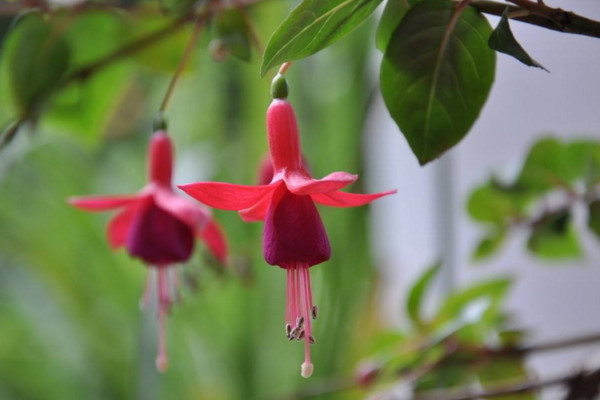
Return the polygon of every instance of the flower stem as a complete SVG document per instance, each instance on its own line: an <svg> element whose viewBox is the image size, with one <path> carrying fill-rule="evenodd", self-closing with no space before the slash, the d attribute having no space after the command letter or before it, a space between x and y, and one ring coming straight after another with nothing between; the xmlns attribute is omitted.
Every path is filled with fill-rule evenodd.
<svg viewBox="0 0 600 400"><path fill-rule="evenodd" d="M198 41L201 30L204 26L205 22L204 19L198 18L195 24L194 29L191 35L188 43L183 55L171 80L159 109L159 112L164 112L167 107L175 87L182 73L185 68Z"/></svg>
<svg viewBox="0 0 600 400"><path fill-rule="evenodd" d="M290 61L283 63L280 68L277 74L284 75L292 64L292 62Z"/></svg>

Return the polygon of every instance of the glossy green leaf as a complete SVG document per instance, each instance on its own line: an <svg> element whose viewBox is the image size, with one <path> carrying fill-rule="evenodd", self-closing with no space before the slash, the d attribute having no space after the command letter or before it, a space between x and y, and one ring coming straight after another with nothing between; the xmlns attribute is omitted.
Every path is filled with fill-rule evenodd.
<svg viewBox="0 0 600 400"><path fill-rule="evenodd" d="M437 275L441 267L441 263L439 261L425 271L412 287L409 293L406 306L408 315L415 325L419 327L423 325L422 310L422 302L425 294L434 279Z"/></svg>
<svg viewBox="0 0 600 400"><path fill-rule="evenodd" d="M410 8L412 4L416 3L419 0L388 0L381 16L381 18L377 28L376 37L376 47L384 53L387 48L388 44L392 36L394 31L406 13Z"/></svg>
<svg viewBox="0 0 600 400"><path fill-rule="evenodd" d="M600 238L600 200L595 200L588 205L588 227Z"/></svg>
<svg viewBox="0 0 600 400"><path fill-rule="evenodd" d="M412 150L422 165L436 158L459 142L467 133L478 116L488 96L495 75L495 52L490 49L487 43L491 30L488 21L474 9L468 6L458 18L454 12L453 2L447 0L425 0L416 4L407 12L391 38L382 63L380 85L387 108L407 140Z"/></svg>
<svg viewBox="0 0 600 400"><path fill-rule="evenodd" d="M527 244L528 249L541 258L556 259L573 258L581 256L581 250L576 232L570 222L571 216L569 210L562 210L545 215L534 224Z"/></svg>
<svg viewBox="0 0 600 400"><path fill-rule="evenodd" d="M501 18L497 26L491 35L488 42L490 47L495 50L509 55L520 61L524 64L530 66L537 67L549 72L546 68L530 57L529 55L517 41L512 32L508 20L508 6L503 13Z"/></svg>
<svg viewBox="0 0 600 400"><path fill-rule="evenodd" d="M265 75L270 68L281 63L307 57L332 44L358 27L375 9L382 0L303 0L289 15L271 36L265 50L261 67L261 76Z"/></svg>
<svg viewBox="0 0 600 400"><path fill-rule="evenodd" d="M46 100L59 85L62 78L65 74L69 65L70 49L59 28L48 23L39 15L32 13L23 18L10 33L3 54L7 59L10 83L14 100L18 109L24 114L30 114Z"/></svg>
<svg viewBox="0 0 600 400"><path fill-rule="evenodd" d="M214 19L213 32L213 40L217 40L231 55L243 61L249 61L251 57L251 48L250 31L242 11L235 9L229 9L219 13Z"/></svg>
<svg viewBox="0 0 600 400"><path fill-rule="evenodd" d="M506 236L506 232L501 229L492 232L480 240L473 254L473 260L477 261L481 261L486 259L492 256L498 249L503 243Z"/></svg>

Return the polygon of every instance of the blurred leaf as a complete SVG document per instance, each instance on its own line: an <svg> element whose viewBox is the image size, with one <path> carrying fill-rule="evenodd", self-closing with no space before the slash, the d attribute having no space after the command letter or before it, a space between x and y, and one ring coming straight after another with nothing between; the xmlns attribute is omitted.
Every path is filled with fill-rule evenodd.
<svg viewBox="0 0 600 400"><path fill-rule="evenodd" d="M489 222L500 226L506 223L508 219L518 217L521 213L522 209L526 202L526 198L518 194L511 193L510 191L500 189L491 182L488 183L472 192L468 200L467 206L467 210L472 219L482 222Z"/></svg>
<svg viewBox="0 0 600 400"><path fill-rule="evenodd" d="M404 135L421 165L428 163L459 142L467 133L478 116L488 96L495 75L495 54L486 43L492 29L486 19L473 8L467 7L456 22L453 3L448 0L423 0L412 6L394 32L385 54L381 68L380 87L388 110Z"/></svg>
<svg viewBox="0 0 600 400"><path fill-rule="evenodd" d="M125 19L122 15L113 12L103 11L92 11L75 15L68 14L64 15L58 22L65 26L63 33L65 40L68 41L71 52L71 63L73 67L80 67L93 62L105 56L123 46L124 37L128 37L128 25Z"/></svg>
<svg viewBox="0 0 600 400"><path fill-rule="evenodd" d="M561 210L556 212L550 213L545 215L535 223L527 243L527 247L539 257L551 259L558 259L579 257L581 254L581 249L578 241L577 234L570 223L571 215L569 210Z"/></svg>
<svg viewBox="0 0 600 400"><path fill-rule="evenodd" d="M571 162L571 157L569 157L569 147L558 140L553 138L546 138L537 142L531 149L516 183L537 192L543 192L558 187L566 185L572 181L579 175L580 169L580 165ZM577 147L571 150L577 153Z"/></svg>
<svg viewBox="0 0 600 400"><path fill-rule="evenodd" d="M494 390L500 387L509 387L529 381L529 376L522 359L506 358L499 358L492 360L487 364L480 368L477 374L480 382L484 389ZM537 398L533 393L523 393L494 397L503 400L528 400Z"/></svg>
<svg viewBox="0 0 600 400"><path fill-rule="evenodd" d="M111 125L112 119L118 115L117 108L125 98L125 93L131 88L132 64L124 62L97 72L84 80L75 82L61 90L53 99L50 107L43 117L44 126L58 132L77 137L84 144L97 144ZM122 45L124 35L127 36L127 27L122 17L116 14L107 12L90 12L78 15L77 18L64 22L67 26L64 35L72 50L72 64L76 67L87 65L114 51ZM129 112L127 122L135 122L135 113ZM138 102L132 102L128 104L141 104Z"/></svg>
<svg viewBox="0 0 600 400"><path fill-rule="evenodd" d="M412 287L409 293L406 306L407 308L408 315L417 327L423 326L424 322L421 313L421 304L424 296L427 290L430 286L433 280L437 275L441 267L441 263L438 262L426 270Z"/></svg>
<svg viewBox="0 0 600 400"><path fill-rule="evenodd" d="M485 303L480 302L483 298L488 300L487 306L500 303L504 300L506 294L511 285L510 279L495 279L474 285L450 295L444 302L437 314L436 318L436 322L440 323L458 318L467 319L470 323L474 319L470 316L476 314L480 316L481 309L480 305ZM475 303L475 308L471 307Z"/></svg>
<svg viewBox="0 0 600 400"><path fill-rule="evenodd" d="M265 50L261 67L261 76L265 75L271 67L284 62L305 58L334 43L358 27L375 9L382 0L332 0L328 1L316 0L305 0L294 9L277 29L270 38Z"/></svg>
<svg viewBox="0 0 600 400"><path fill-rule="evenodd" d="M497 229L481 239L474 252L472 258L476 261L481 261L488 258L494 254L502 244L506 236L506 232L501 229Z"/></svg>
<svg viewBox="0 0 600 400"><path fill-rule="evenodd" d="M213 22L213 40L218 40L230 54L239 59L246 62L250 61L251 55L251 47L250 32L246 20L242 11L237 9L229 9L221 12L216 16Z"/></svg>
<svg viewBox="0 0 600 400"><path fill-rule="evenodd" d="M504 11L500 20L497 26L491 34L488 42L490 47L495 50L512 56L526 65L540 68L548 72L548 70L536 61L530 57L520 44L516 40L510 28L507 15L509 8L507 7Z"/></svg>
<svg viewBox="0 0 600 400"><path fill-rule="evenodd" d="M381 18L377 28L376 37L376 47L383 52L385 52L395 29L396 29L402 19L411 6L419 0L388 0L381 16Z"/></svg>
<svg viewBox="0 0 600 400"><path fill-rule="evenodd" d="M589 203L588 208L588 227L600 238L600 200L596 200Z"/></svg>
<svg viewBox="0 0 600 400"><path fill-rule="evenodd" d="M176 69L183 54L190 37L192 27L183 27L176 32L167 36L147 47L135 53L134 58L137 62L158 72L166 73L170 75ZM129 41L145 36L160 30L173 23L173 20L164 16L151 16L138 17L132 16L128 21L128 25L130 29ZM191 57L186 65L185 71L191 70L194 66L195 62L194 57Z"/></svg>
<svg viewBox="0 0 600 400"><path fill-rule="evenodd" d="M126 102L126 94L132 90L132 78L133 72L130 64L116 66L97 73L84 81L73 84L63 90L55 96L48 111L44 113L42 121L45 127L55 131L75 137L84 145L96 145L107 133L116 136L116 131L109 132L110 128L114 129L112 122L120 115L120 108L130 107L127 113L127 121L120 121L119 132L123 133L123 129L131 128L131 124L135 123L137 113L131 107L141 107L142 103L133 101Z"/></svg>
<svg viewBox="0 0 600 400"><path fill-rule="evenodd" d="M24 115L30 114L46 100L59 85L69 65L70 51L68 44L59 29L47 22L38 14L31 13L22 19L10 33L3 55L7 60L13 97L20 112Z"/></svg>

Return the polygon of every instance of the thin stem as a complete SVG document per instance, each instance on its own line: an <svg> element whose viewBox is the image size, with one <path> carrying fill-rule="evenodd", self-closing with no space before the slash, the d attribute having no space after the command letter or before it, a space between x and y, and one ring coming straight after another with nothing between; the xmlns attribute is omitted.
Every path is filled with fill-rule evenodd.
<svg viewBox="0 0 600 400"><path fill-rule="evenodd" d="M288 61L288 62L283 63L279 69L278 73L281 75L284 75L290 67L292 65L292 61Z"/></svg>
<svg viewBox="0 0 600 400"><path fill-rule="evenodd" d="M196 23L193 31L190 38L183 55L171 80L162 102L159 109L159 112L163 112L165 111L173 92L175 87L191 56L199 38L201 30L204 26L204 21L199 19Z"/></svg>
<svg viewBox="0 0 600 400"><path fill-rule="evenodd" d="M509 18L522 22L561 32L576 34L592 37L600 38L600 22L579 15L572 12L556 8L549 7L542 3L534 3L530 1L520 0L510 0L514 5L509 5L495 1L485 0L472 0L471 5L478 10L483 13L499 16L503 14L504 10L508 7L509 11ZM526 11L526 15L512 13Z"/></svg>

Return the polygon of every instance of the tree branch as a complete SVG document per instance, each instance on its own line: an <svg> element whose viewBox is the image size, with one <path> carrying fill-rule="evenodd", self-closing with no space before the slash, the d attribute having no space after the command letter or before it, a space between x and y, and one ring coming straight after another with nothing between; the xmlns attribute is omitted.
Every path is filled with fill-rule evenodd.
<svg viewBox="0 0 600 400"><path fill-rule="evenodd" d="M519 21L556 31L582 35L596 38L600 38L600 22L579 15L572 12L550 7L527 0L507 0L516 5L508 5L494 1L486 0L472 0L470 4L480 12L497 16L501 16L505 9L509 7L509 18ZM510 18L510 13L514 13L517 15ZM519 12L526 12L526 15L520 15Z"/></svg>

